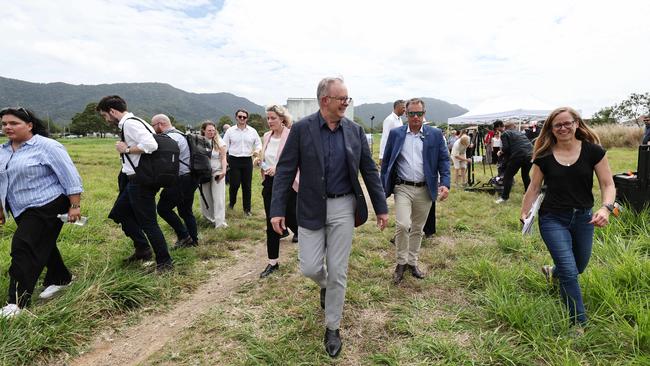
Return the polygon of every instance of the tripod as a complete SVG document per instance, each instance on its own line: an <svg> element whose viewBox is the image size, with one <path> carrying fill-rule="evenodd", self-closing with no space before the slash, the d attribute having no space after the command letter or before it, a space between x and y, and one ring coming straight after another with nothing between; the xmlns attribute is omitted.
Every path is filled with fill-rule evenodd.
<svg viewBox="0 0 650 366"><path fill-rule="evenodd" d="M468 175L468 187L464 190L469 191L485 191L491 193L495 193L495 188L490 182L486 183L477 182L475 179L475 175L474 156L479 156L483 157L485 152L483 127L477 126L475 132L470 139L470 146L473 146L467 150L467 154L471 161L468 165L467 173ZM483 173L486 174L485 164L486 166L486 160L484 157L481 161L483 166ZM492 167L488 164L491 177L493 174Z"/></svg>

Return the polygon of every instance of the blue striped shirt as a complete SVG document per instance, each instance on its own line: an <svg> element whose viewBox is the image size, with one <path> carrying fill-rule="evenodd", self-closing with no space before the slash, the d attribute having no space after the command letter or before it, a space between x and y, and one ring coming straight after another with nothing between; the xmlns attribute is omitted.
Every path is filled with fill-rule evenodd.
<svg viewBox="0 0 650 366"><path fill-rule="evenodd" d="M0 146L0 196L4 209L10 208L13 216L17 217L27 209L33 207L40 207L52 201L63 194L68 195L80 194L83 190L81 179L77 170L63 145L56 141L39 135L34 135L31 139L25 142L14 153L10 141Z"/></svg>

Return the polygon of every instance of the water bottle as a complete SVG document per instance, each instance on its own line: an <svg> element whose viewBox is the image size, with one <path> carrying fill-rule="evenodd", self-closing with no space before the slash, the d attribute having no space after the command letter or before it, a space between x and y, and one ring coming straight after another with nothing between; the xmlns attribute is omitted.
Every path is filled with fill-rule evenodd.
<svg viewBox="0 0 650 366"><path fill-rule="evenodd" d="M77 221L73 222L72 223L72 224L80 226L84 226L86 223L88 219L86 216L81 216ZM57 217L58 218L63 222L66 223L68 223L68 214L66 213L64 214L58 214Z"/></svg>
<svg viewBox="0 0 650 366"><path fill-rule="evenodd" d="M262 161L260 165L260 168L265 171L269 168L268 164L264 161Z"/></svg>

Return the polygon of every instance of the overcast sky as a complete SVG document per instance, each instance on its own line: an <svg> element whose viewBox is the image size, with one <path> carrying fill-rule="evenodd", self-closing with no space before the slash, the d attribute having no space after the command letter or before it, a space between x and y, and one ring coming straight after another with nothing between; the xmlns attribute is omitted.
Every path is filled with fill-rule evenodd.
<svg viewBox="0 0 650 366"><path fill-rule="evenodd" d="M436 97L472 110L487 100L524 97L552 107L568 105L581 109L587 117L597 110L625 99L630 93L650 91L650 1L445 1L328 0L324 1L244 0L102 0L20 1L0 0L2 10L0 76L35 82L63 82L75 84L94 84L124 82L162 82L190 92L231 92L259 104L284 103L288 97L314 97L317 82L324 76L343 76L355 103L384 102L416 96ZM537 106L512 105L516 108L532 108Z"/></svg>

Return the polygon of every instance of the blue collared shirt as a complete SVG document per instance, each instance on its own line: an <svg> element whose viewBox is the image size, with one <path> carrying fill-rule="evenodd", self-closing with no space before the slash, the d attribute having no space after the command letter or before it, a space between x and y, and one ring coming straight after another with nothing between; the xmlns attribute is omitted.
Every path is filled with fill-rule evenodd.
<svg viewBox="0 0 650 366"><path fill-rule="evenodd" d="M424 136L422 133L422 127L418 133L414 133L410 131L410 127L407 126L407 131L402 149L397 159L398 176L403 180L414 182L424 182L425 180L424 174L423 151L423 142Z"/></svg>
<svg viewBox="0 0 650 366"><path fill-rule="evenodd" d="M346 157L343 131L340 124L333 130L330 129L319 111L318 115L320 128L320 133L324 157L324 164L326 183L326 194L344 194L352 192L352 184L349 175Z"/></svg>
<svg viewBox="0 0 650 366"><path fill-rule="evenodd" d="M31 139L25 142L14 153L10 141L0 146L0 196L4 209L10 208L13 216L17 217L27 209L33 207L40 207L52 201L61 195L71 195L78 194L83 191L81 179L77 170L63 145L56 141L39 135L34 135Z"/></svg>

